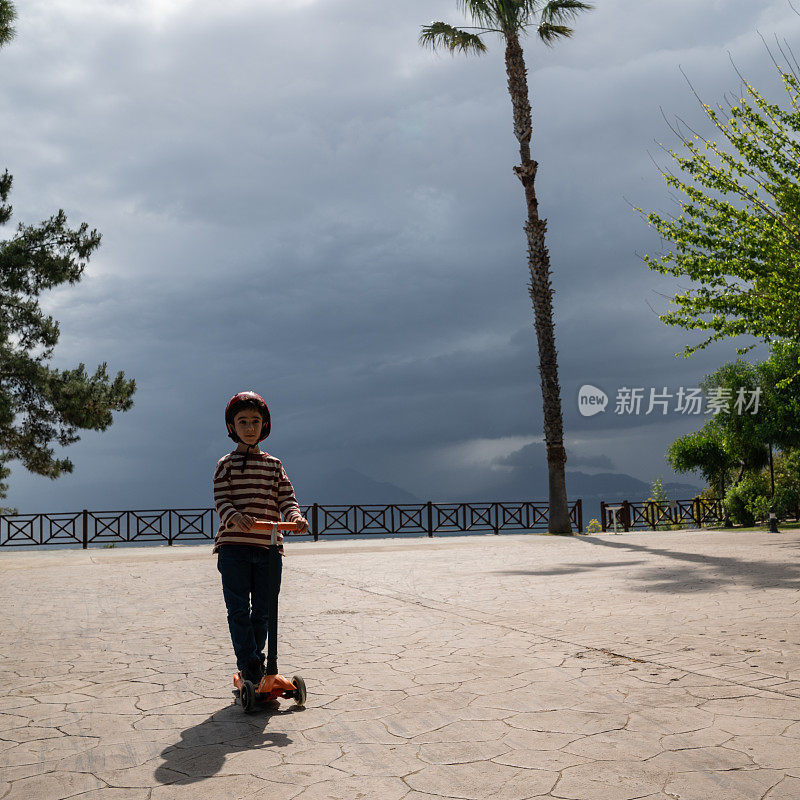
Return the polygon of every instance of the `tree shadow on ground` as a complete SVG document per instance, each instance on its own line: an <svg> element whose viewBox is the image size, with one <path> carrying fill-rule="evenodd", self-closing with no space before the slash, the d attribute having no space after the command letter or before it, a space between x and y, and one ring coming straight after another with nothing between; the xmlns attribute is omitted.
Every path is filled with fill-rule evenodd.
<svg viewBox="0 0 800 800"><path fill-rule="evenodd" d="M590 536L581 536L574 539L585 544L633 553L652 554L676 561L687 562L682 566L676 566L672 569L654 566L630 575L631 579L647 584L635 588L640 591L652 591L668 593L689 593L713 590L725 586L746 584L755 589L775 588L800 589L800 564L788 562L764 561L749 561L735 557L693 553L666 549L620 541L612 541ZM777 541L765 543L769 546L790 547L795 543Z"/></svg>
<svg viewBox="0 0 800 800"><path fill-rule="evenodd" d="M302 713L303 708L294 706L284 711L265 703L252 713L244 714L239 704L233 704L214 713L205 720L181 732L180 741L166 747L160 754L164 761L155 771L154 777L160 784L185 785L204 780L219 773L229 755L236 752L263 749L284 748L294 741L283 732L266 730L272 719L294 713Z"/></svg>
<svg viewBox="0 0 800 800"><path fill-rule="evenodd" d="M646 563L641 560L635 561L616 561L567 564L539 570L502 570L499 574L516 575L527 575L550 576L561 575L592 571L599 568L624 567Z"/></svg>

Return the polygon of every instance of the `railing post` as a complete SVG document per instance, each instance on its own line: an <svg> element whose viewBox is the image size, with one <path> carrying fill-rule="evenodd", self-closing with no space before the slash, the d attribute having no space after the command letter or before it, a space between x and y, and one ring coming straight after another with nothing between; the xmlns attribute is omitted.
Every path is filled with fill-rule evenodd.
<svg viewBox="0 0 800 800"><path fill-rule="evenodd" d="M629 501L625 500L623 502L623 525L625 532L630 532L630 506Z"/></svg>
<svg viewBox="0 0 800 800"><path fill-rule="evenodd" d="M652 531L656 530L656 524L655 520L657 511L656 505L654 501L648 501L648 522Z"/></svg>
<svg viewBox="0 0 800 800"><path fill-rule="evenodd" d="M313 538L316 543L319 535L318 530L318 505L315 501L312 506L312 526Z"/></svg>
<svg viewBox="0 0 800 800"><path fill-rule="evenodd" d="M495 535L499 535L499 504L495 502L492 504L493 508L494 516L494 520L493 531Z"/></svg>
<svg viewBox="0 0 800 800"><path fill-rule="evenodd" d="M578 532L583 534L583 523L582 504L582 500L580 497L577 501Z"/></svg>
<svg viewBox="0 0 800 800"><path fill-rule="evenodd" d="M82 514L82 549L88 549L88 510L83 509Z"/></svg>
<svg viewBox="0 0 800 800"><path fill-rule="evenodd" d="M701 527L701 520L700 499L696 496L693 501L693 515L696 526L699 530Z"/></svg>
<svg viewBox="0 0 800 800"><path fill-rule="evenodd" d="M433 517L432 502L428 500L427 505L427 533L428 537L433 537Z"/></svg>
<svg viewBox="0 0 800 800"><path fill-rule="evenodd" d="M167 509L168 525L168 545L171 546L173 541L172 534L172 511Z"/></svg>
<svg viewBox="0 0 800 800"><path fill-rule="evenodd" d="M606 511L606 503L602 500L600 504L601 508L601 524L602 532L607 532Z"/></svg>

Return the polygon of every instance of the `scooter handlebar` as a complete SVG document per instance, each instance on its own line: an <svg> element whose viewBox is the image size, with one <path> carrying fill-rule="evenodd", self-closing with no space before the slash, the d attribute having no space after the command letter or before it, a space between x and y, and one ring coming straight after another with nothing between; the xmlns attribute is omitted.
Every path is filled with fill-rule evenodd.
<svg viewBox="0 0 800 800"><path fill-rule="evenodd" d="M253 529L260 530L272 530L276 525L278 530L285 531L296 531L298 528L298 524L294 522L272 522L264 520L256 520Z"/></svg>
<svg viewBox="0 0 800 800"><path fill-rule="evenodd" d="M294 522L277 522L260 519L257 519L254 524L251 530L262 530L271 531L274 527L278 530L290 532L298 530L298 524ZM227 526L228 528L232 527L231 522Z"/></svg>

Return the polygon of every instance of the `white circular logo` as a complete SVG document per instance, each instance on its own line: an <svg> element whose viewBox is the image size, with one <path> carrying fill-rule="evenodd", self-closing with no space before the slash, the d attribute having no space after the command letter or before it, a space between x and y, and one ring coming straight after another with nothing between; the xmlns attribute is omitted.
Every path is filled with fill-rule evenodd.
<svg viewBox="0 0 800 800"><path fill-rule="evenodd" d="M605 410L608 400L607 395L600 389L589 384L586 384L580 387L578 394L578 409L581 415L588 417L593 416Z"/></svg>

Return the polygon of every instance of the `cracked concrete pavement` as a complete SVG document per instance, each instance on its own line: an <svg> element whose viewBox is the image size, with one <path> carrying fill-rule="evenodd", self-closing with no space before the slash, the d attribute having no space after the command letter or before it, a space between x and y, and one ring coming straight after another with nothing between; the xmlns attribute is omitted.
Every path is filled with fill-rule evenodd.
<svg viewBox="0 0 800 800"><path fill-rule="evenodd" d="M212 545L0 553L2 624L0 628L0 799L150 800L268 798L272 800L396 800L564 798L568 800L797 800L800 796L800 531L782 534L686 531L571 537L515 535L356 541L287 542L281 600L279 663L283 675L303 674L310 692L304 710L287 701L247 716L232 698L233 657Z"/></svg>

